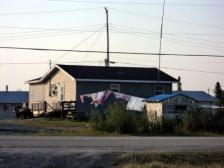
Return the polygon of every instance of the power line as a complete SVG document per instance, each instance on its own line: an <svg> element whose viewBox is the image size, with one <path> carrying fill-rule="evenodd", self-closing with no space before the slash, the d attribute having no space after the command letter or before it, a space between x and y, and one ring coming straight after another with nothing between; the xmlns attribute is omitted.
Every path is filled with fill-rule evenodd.
<svg viewBox="0 0 224 168"><path fill-rule="evenodd" d="M188 71L195 72L206 73L217 74L224 75L224 73L222 72L208 71L201 70L189 69L177 68L167 67L163 67L161 68L168 69L177 70Z"/></svg>
<svg viewBox="0 0 224 168"><path fill-rule="evenodd" d="M179 44L182 44L195 47L200 48L205 48L209 50L213 50L218 51L216 50L223 51L224 51L222 48L222 47L224 47L219 44L221 46L210 44L205 44L198 42L191 41L185 40L174 38L170 38L170 37L168 38L166 37L165 41L168 42ZM125 33L129 35L132 35L144 38L147 38L148 40L148 37L141 35L143 33L136 33L138 32L133 33L133 34L121 31L115 31L118 33ZM156 36L152 34L148 33L146 34L152 37L149 38L152 39L158 40L160 39ZM212 47L217 47L215 48ZM155 38L152 38L153 37Z"/></svg>
<svg viewBox="0 0 224 168"><path fill-rule="evenodd" d="M169 67L164 67L166 66L160 68L167 69L176 70L196 72L203 73L216 74L220 75L224 75L224 73L222 72L208 71L192 69L179 68ZM48 62L0 62L0 65L27 65L42 64L46 64L47 66ZM148 67L149 69L149 65L143 64L139 64L127 62L117 61L112 61L113 63L128 64L126 65L141 66ZM103 61L83 61L86 63L101 62L105 62ZM59 62L62 63L73 63L78 64L83 62L80 61L78 62ZM150 67L153 68L157 68L155 67Z"/></svg>
<svg viewBox="0 0 224 168"><path fill-rule="evenodd" d="M29 39L33 38L48 37L55 36L70 35L85 33L95 32L96 29L91 29L93 30L79 31L75 31L77 30L73 31L65 32L66 31L54 32L49 32L39 33L31 34L17 35L7 36L3 37L5 36L0 36L1 40L10 39Z"/></svg>
<svg viewBox="0 0 224 168"><path fill-rule="evenodd" d="M219 29L223 30L224 28L224 27L213 26L209 25L200 24L191 22L183 21L184 20L179 20L168 18L166 18L166 21L174 22L179 23L187 24L197 26L210 28L215 29ZM138 13L130 11L113 8L109 8L112 10L120 12L134 15L141 16L148 18L153 18L158 20L158 19L160 20L161 18L157 16L151 16L146 14Z"/></svg>
<svg viewBox="0 0 224 168"><path fill-rule="evenodd" d="M9 29L7 28L14 29L26 29L41 30L45 30L43 31L48 30L46 31L53 30L66 30L66 31L70 30L74 30L74 28L81 28L85 27L85 28L89 27L98 26L102 26L102 24L94 24L92 25L84 25L75 27L71 27L57 28L50 28L34 27L28 27L14 26L10 26L0 25L0 28L4 28Z"/></svg>
<svg viewBox="0 0 224 168"><path fill-rule="evenodd" d="M132 33L136 34L151 35L157 35L161 34L158 32L150 31L145 29L141 29L128 26L119 25L115 24L112 24L115 25L115 28L113 25L113 27L112 31L116 32L129 34ZM208 40L209 39L204 39L200 38L192 37L185 36L186 34L182 34L168 33L163 33L163 36L172 37L173 37L174 34L176 38L177 35L184 35L185 39L186 38L198 40L205 42L211 42L213 44L215 43L220 45L221 44L216 41ZM123 27L134 30L134 31L127 30L123 31L124 30L120 31L119 32L120 28L120 27L124 28ZM117 28L118 25L118 31L116 30ZM189 34L187 34L187 35L191 35Z"/></svg>
<svg viewBox="0 0 224 168"><path fill-rule="evenodd" d="M42 35L36 36L29 36L18 38L0 38L0 40L8 41L17 40L26 40L39 38L43 38L52 37L52 38L62 36L73 36L77 34L81 34L93 32L95 31L84 31L86 32L81 32L71 33L73 34L69 33L65 33L49 34L44 35L40 36Z"/></svg>
<svg viewBox="0 0 224 168"><path fill-rule="evenodd" d="M0 65L27 65L40 64L50 64L47 62L0 62Z"/></svg>
<svg viewBox="0 0 224 168"><path fill-rule="evenodd" d="M92 33L87 37L74 46L73 45L72 50L77 47L81 45L81 44L85 42L89 39L99 31L103 28L102 27L100 28L96 31ZM52 62L54 64L55 63L60 59L66 55L70 52L72 51L66 51L65 53L60 56Z"/></svg>
<svg viewBox="0 0 224 168"><path fill-rule="evenodd" d="M179 72L179 70L184 71L198 72L201 73L208 73L213 74L224 75L224 73L222 72L208 71L201 70L189 69L180 68L166 67L160 67L164 69L178 70ZM128 64L126 65L141 66L148 67L148 65L139 64L133 63L122 62L118 61L120 62L112 61L115 63ZM150 68L154 68L156 67L152 67Z"/></svg>
<svg viewBox="0 0 224 168"><path fill-rule="evenodd" d="M0 65L27 65L25 64L29 65L30 63L30 65L35 64L47 64L48 66L49 62L0 62ZM61 62L61 61L57 63L83 63L80 61L63 61ZM85 62L91 62L89 63L94 62L103 62L105 61L97 60L92 61L94 60L90 61L82 61Z"/></svg>
<svg viewBox="0 0 224 168"><path fill-rule="evenodd" d="M184 64L188 63L191 64L212 64L210 63L217 64L224 64L224 62L220 61L216 62L212 61L178 61L174 60L176 61L170 60L163 60L163 62L168 63L176 63L180 64L179 63ZM154 62L155 64L155 59L150 57L151 58L143 59L141 57L141 60L138 56L138 59L132 58L130 59L137 62L138 61L150 62L150 63ZM112 55L112 58L119 58L125 60L131 60L125 57L121 57L125 55L118 56L114 55Z"/></svg>
<svg viewBox="0 0 224 168"><path fill-rule="evenodd" d="M43 48L37 48L19 47L14 47L0 46L0 49L6 49L19 50L23 50L40 51L58 52L70 52L87 53L94 53L103 54L107 53L106 51L92 50L81 50L65 49L61 49ZM175 56L198 57L209 57L220 58L224 58L224 55L205 54L182 54L172 53L174 54L168 53L161 53L161 55L168 56ZM116 51L110 51L111 54L117 54L134 55L152 55L157 56L160 54L156 53L138 52L134 52Z"/></svg>
<svg viewBox="0 0 224 168"><path fill-rule="evenodd" d="M87 3L104 4L110 4L127 5L147 5L158 6L162 6L162 4L160 3L143 2L132 2L128 1L124 2L114 1L85 1L69 0L48 0L51 1L67 2L82 3ZM224 5L224 4L201 4L185 3L170 3L166 5L171 6L184 6L201 7L223 7Z"/></svg>
<svg viewBox="0 0 224 168"><path fill-rule="evenodd" d="M99 33L95 40L90 48L90 50L92 50L94 46L95 46L97 42L100 38L102 34L102 31L100 32ZM86 53L86 55L82 58L81 62L82 62L86 59L89 54L90 53Z"/></svg>
<svg viewBox="0 0 224 168"><path fill-rule="evenodd" d="M20 12L4 13L0 13L0 15L17 15L32 14L39 14L54 13L60 13L73 12L84 11L88 10L92 10L101 9L101 7L97 7L95 8L91 8L75 9L61 10L57 10L41 11L36 11L24 12Z"/></svg>

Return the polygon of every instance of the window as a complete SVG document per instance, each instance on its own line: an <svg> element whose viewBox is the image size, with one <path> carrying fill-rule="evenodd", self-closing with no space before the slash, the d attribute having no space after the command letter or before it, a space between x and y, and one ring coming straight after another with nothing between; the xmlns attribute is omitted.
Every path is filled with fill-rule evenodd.
<svg viewBox="0 0 224 168"><path fill-rule="evenodd" d="M154 86L154 95L164 94L164 86L162 85L158 85Z"/></svg>
<svg viewBox="0 0 224 168"><path fill-rule="evenodd" d="M9 104L4 104L3 109L5 111L6 111L10 110L10 108Z"/></svg>
<svg viewBox="0 0 224 168"><path fill-rule="evenodd" d="M65 84L61 84L61 101L65 101Z"/></svg>
<svg viewBox="0 0 224 168"><path fill-rule="evenodd" d="M49 96L57 96L58 93L58 89L56 84L50 84L49 87Z"/></svg>
<svg viewBox="0 0 224 168"><path fill-rule="evenodd" d="M175 108L176 111L186 111L187 110L187 106L185 105L176 105Z"/></svg>
<svg viewBox="0 0 224 168"><path fill-rule="evenodd" d="M116 92L120 92L120 84L110 84L110 90Z"/></svg>

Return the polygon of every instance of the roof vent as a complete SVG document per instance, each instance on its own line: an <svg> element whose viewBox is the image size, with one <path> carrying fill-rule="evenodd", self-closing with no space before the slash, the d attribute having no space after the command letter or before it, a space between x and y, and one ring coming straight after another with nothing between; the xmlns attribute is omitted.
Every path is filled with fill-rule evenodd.
<svg viewBox="0 0 224 168"><path fill-rule="evenodd" d="M8 92L8 85L6 85L6 92Z"/></svg>

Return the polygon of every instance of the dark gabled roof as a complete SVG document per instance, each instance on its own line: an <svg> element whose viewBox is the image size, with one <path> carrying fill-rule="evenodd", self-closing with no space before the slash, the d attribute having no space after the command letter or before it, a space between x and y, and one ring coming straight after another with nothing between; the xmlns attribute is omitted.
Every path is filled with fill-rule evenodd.
<svg viewBox="0 0 224 168"><path fill-rule="evenodd" d="M123 80L140 80L153 81L157 81L158 68L147 68L127 67L113 67L93 66L87 66L67 65L57 65L73 77L77 79L102 79ZM160 71L160 81L164 81L177 82L177 79L176 79L162 71Z"/></svg>
<svg viewBox="0 0 224 168"><path fill-rule="evenodd" d="M210 95L203 91L176 91L172 93L180 93L184 95L192 98L196 100L196 101L203 102L212 102L216 101L216 98Z"/></svg>
<svg viewBox="0 0 224 168"><path fill-rule="evenodd" d="M28 103L29 93L30 92L24 91L7 91L9 92L4 91L0 91L0 103Z"/></svg>

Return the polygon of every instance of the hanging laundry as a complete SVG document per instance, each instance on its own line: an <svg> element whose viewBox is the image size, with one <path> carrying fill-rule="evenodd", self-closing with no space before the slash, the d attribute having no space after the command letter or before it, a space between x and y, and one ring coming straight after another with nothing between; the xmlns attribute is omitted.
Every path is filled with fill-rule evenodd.
<svg viewBox="0 0 224 168"><path fill-rule="evenodd" d="M104 104L107 100L113 93L112 91L109 90L105 91L105 92L101 100L101 103Z"/></svg>
<svg viewBox="0 0 224 168"><path fill-rule="evenodd" d="M93 103L97 102L98 98L97 100L98 94L97 93L94 93L90 94L90 96L92 100L91 104L95 104Z"/></svg>
<svg viewBox="0 0 224 168"><path fill-rule="evenodd" d="M124 93L113 92L115 98L118 99L124 100L124 101L128 102L130 100L131 96L130 95L122 94Z"/></svg>
<svg viewBox="0 0 224 168"><path fill-rule="evenodd" d="M85 95L80 95L81 104L82 103L84 103L84 98L86 97L87 98L91 98L91 94L83 94Z"/></svg>
<svg viewBox="0 0 224 168"><path fill-rule="evenodd" d="M84 103L84 98L85 96L84 95L80 95L80 99L81 103Z"/></svg>
<svg viewBox="0 0 224 168"><path fill-rule="evenodd" d="M104 104L107 100L112 94L113 92L109 90L107 91L101 91L96 93L81 95L80 96L81 103L84 103L84 98L87 97L92 99L91 105L92 104L98 104L96 105L100 104Z"/></svg>
<svg viewBox="0 0 224 168"><path fill-rule="evenodd" d="M126 109L128 110L139 111L143 112L144 110L145 102L144 100L146 99L142 98L131 96L130 100L128 102Z"/></svg>

